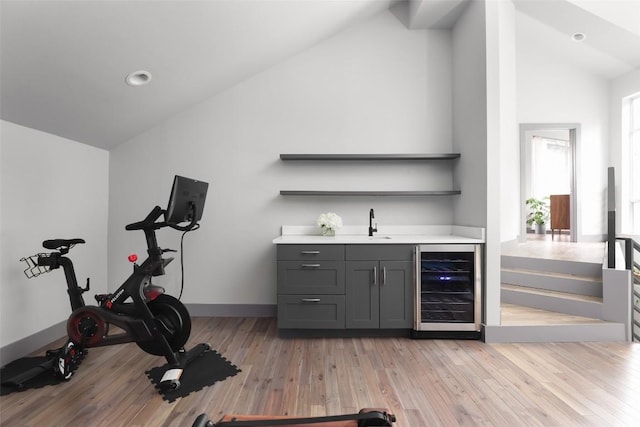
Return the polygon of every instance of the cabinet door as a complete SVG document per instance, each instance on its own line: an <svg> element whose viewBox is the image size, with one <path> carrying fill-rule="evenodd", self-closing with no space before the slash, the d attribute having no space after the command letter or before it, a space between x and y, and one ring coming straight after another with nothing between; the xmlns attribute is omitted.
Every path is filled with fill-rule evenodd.
<svg viewBox="0 0 640 427"><path fill-rule="evenodd" d="M409 261L380 261L380 328L393 329L398 329L411 328L413 323L414 280L413 279L413 263Z"/></svg>
<svg viewBox="0 0 640 427"><path fill-rule="evenodd" d="M379 303L380 299L378 282L379 280L379 265L378 261L348 261L346 264L346 280L347 284L345 292L346 296L346 328L359 329L364 329L379 328Z"/></svg>

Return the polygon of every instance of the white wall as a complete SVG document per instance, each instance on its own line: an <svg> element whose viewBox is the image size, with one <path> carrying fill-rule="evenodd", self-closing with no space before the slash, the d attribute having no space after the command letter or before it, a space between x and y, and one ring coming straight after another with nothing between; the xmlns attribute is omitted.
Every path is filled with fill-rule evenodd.
<svg viewBox="0 0 640 427"><path fill-rule="evenodd" d="M487 42L488 46L497 51L497 64L492 75L498 104L494 108L498 111L497 120L489 118L491 123L499 128L494 132L500 133L498 138L489 137L488 144L495 140L499 142L499 147L489 148L488 153L489 162L499 151L499 184L488 204L496 206L495 198L499 198L500 211L497 216L498 226L500 230L500 242L514 240L518 235L520 228L520 222L517 215L511 215L512 212L517 212L520 206L520 143L518 135L518 126L516 114L516 85L517 77L516 72L515 7L511 1L502 1L492 6L498 9L492 13L498 17L495 24L487 23L488 29L495 25L496 29L492 42ZM489 166L489 170L497 168Z"/></svg>
<svg viewBox="0 0 640 427"><path fill-rule="evenodd" d="M561 57L552 56L544 45L536 42L536 31L552 31L521 13L516 12L517 80L517 123L581 123L581 136L576 147L577 155L577 197L579 205L578 220L578 240L600 240L606 231L606 172L609 165L608 151L609 135L609 87L606 79L569 63Z"/></svg>
<svg viewBox="0 0 640 427"><path fill-rule="evenodd" d="M500 168L502 140L511 127L508 115L504 116L509 106L510 86L513 76L507 75L504 81L500 80L501 74L507 72L513 52L507 40L501 41L501 37L509 37L509 11L502 3L478 1L469 4L453 29L453 72L454 126L453 130L454 148L463 154L456 170L455 180L461 187L462 195L454 204L454 223L486 227L486 239L484 259L484 324L495 325L500 324L500 205Z"/></svg>
<svg viewBox="0 0 640 427"><path fill-rule="evenodd" d="M75 247L71 253L81 286L87 277L91 277L91 290L88 298L93 298L93 294L107 291L107 250L108 152L73 141L0 120L0 146L2 151L0 172L1 196L0 223L1 227L0 262L0 348L65 320L71 312L63 271L59 270L29 280L22 274L27 265L19 261L22 257L45 251L41 245L44 240L54 238L83 238L88 243Z"/></svg>
<svg viewBox="0 0 640 427"><path fill-rule="evenodd" d="M378 224L450 224L452 219L451 198L318 197L314 198L279 196L281 189L447 189L453 187L451 167L445 163L360 163L280 162L279 153L350 153L443 152L452 151L451 48L450 31L407 30L390 12L385 11L230 89L111 151L110 188L110 282L120 281L129 271L124 257L133 250L144 251L142 232L123 232L124 224L141 219L155 204L165 207L173 174L181 174L211 183L201 229L185 239L186 286L183 299L186 303L223 304L275 304L275 249L270 241L280 234L281 224L314 224L320 212L336 211L348 225L367 225L369 208L375 208ZM166 276L156 279L171 293L177 293L178 265L171 265ZM159 237L160 246L178 248L178 232L162 230Z"/></svg>
<svg viewBox="0 0 640 427"><path fill-rule="evenodd" d="M487 223L487 80L486 62L485 4L481 2L471 2L457 22L453 30L453 109L454 113L453 134L454 150L461 152L461 158L456 167L455 182L462 192L461 196L454 203L454 224L485 227Z"/></svg>
<svg viewBox="0 0 640 427"><path fill-rule="evenodd" d="M501 323L501 289L500 270L501 242L514 239L518 233L519 220L510 214L517 210L519 197L519 159L520 155L516 117L515 10L512 1L493 2L489 0L486 4L487 110L487 228L485 261L486 269L486 286L485 304L487 325L497 325Z"/></svg>
<svg viewBox="0 0 640 427"><path fill-rule="evenodd" d="M629 201L631 195L629 186L631 169L629 148L622 145L622 100L626 97L640 93L640 70L634 70L610 82L610 96L609 100L610 114L610 165L615 167L616 193L616 233L633 233L632 213Z"/></svg>

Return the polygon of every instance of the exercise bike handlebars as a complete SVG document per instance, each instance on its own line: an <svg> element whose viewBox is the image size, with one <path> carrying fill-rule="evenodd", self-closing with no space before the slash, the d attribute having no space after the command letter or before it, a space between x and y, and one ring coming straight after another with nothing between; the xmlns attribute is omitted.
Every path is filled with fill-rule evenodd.
<svg viewBox="0 0 640 427"><path fill-rule="evenodd" d="M195 205L191 204L191 208L194 213L192 216L191 222L185 226L181 226L177 224L165 222L156 222L166 211L156 205L144 220L129 224L125 226L125 229L129 231L136 230L156 230L161 228L168 227L181 231L188 231L193 229L197 225L197 221L195 218Z"/></svg>
<svg viewBox="0 0 640 427"><path fill-rule="evenodd" d="M163 228L167 224L160 222L162 223L156 223L156 221L165 211L161 208L159 206L155 206L149 214L141 221L132 223L125 226L125 229L129 231L133 230L158 229Z"/></svg>
<svg viewBox="0 0 640 427"><path fill-rule="evenodd" d="M190 208L192 212L190 224L183 227L173 223L169 223L165 221L157 222L157 220L167 212L160 207L156 205L142 221L132 223L125 226L125 229L129 231L136 230L142 230L145 235L150 264L150 271L153 276L157 276L164 275L164 262L162 258L163 250L159 247L156 236L155 231L165 227L169 227L181 231L189 231L197 228L198 224L196 219L195 212L196 208L194 204L190 204Z"/></svg>

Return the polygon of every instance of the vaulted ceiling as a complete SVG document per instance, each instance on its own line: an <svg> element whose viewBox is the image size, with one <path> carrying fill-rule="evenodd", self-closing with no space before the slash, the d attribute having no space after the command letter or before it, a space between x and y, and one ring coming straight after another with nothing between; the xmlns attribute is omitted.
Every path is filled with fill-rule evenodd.
<svg viewBox="0 0 640 427"><path fill-rule="evenodd" d="M408 28L451 28L469 0L413 0L406 4L393 0L295 0L116 1L106 0L39 1L1 0L0 9L0 117L5 120L102 148L109 149L158 124L170 117L282 61L383 10L405 8ZM640 12L635 0L615 2L629 6L616 17L609 9L591 10L576 6L576 0L513 0L518 10L560 33L589 32L578 56L608 78L640 66ZM150 84L133 88L125 84L127 73L146 69L153 76ZM569 43L563 48L576 50Z"/></svg>

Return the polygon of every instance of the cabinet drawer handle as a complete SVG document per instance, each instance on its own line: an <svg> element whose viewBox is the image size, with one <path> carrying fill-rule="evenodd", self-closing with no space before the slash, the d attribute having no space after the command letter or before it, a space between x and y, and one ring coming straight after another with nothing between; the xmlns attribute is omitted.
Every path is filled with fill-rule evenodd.
<svg viewBox="0 0 640 427"><path fill-rule="evenodd" d="M301 254L306 255L315 255L320 254L320 251L318 250L308 250L304 251L301 251Z"/></svg>
<svg viewBox="0 0 640 427"><path fill-rule="evenodd" d="M299 301L303 302L312 303L317 303L321 301L321 299L319 298L303 298Z"/></svg>
<svg viewBox="0 0 640 427"><path fill-rule="evenodd" d="M301 264L301 267L304 268L318 268L322 265L318 264Z"/></svg>

